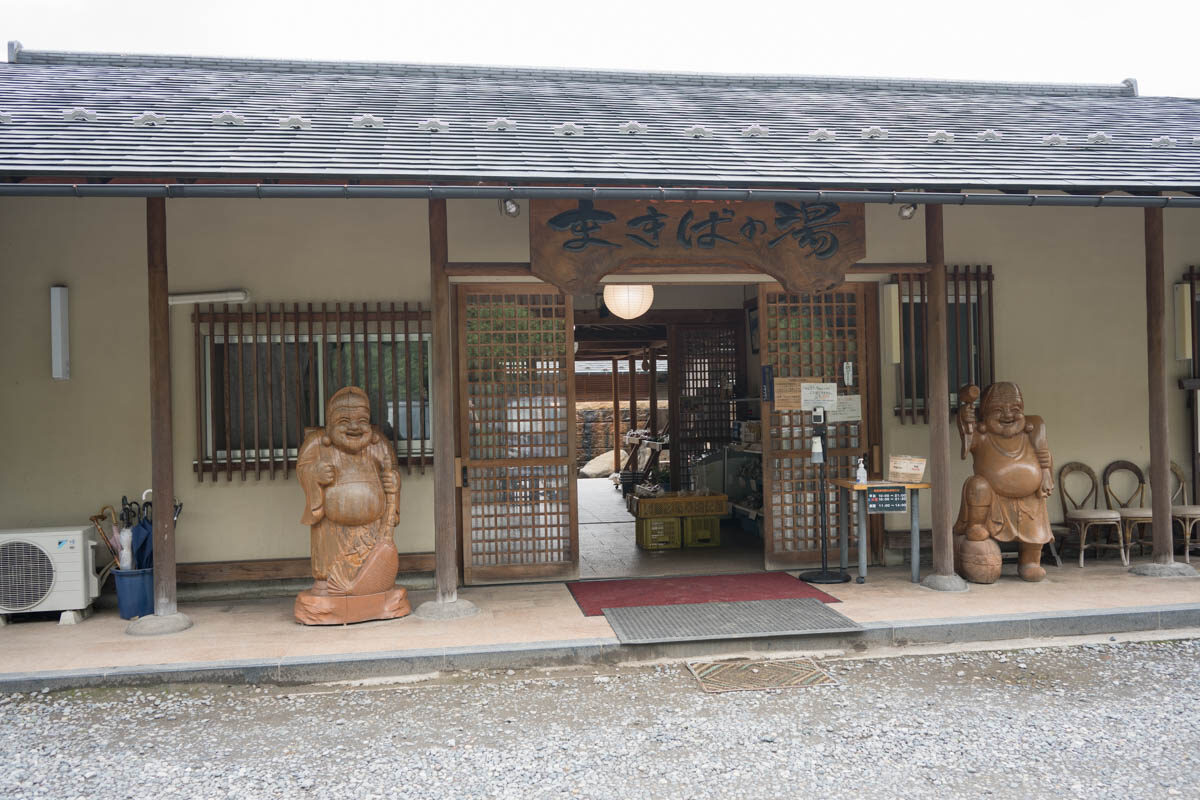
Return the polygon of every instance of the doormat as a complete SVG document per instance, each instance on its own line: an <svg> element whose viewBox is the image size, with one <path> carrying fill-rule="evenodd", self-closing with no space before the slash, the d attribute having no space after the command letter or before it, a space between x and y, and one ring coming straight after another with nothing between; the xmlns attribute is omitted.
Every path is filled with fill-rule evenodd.
<svg viewBox="0 0 1200 800"><path fill-rule="evenodd" d="M785 599L617 608L605 609L605 617L621 644L646 644L651 643L813 635L862 632L861 626L814 598Z"/></svg>
<svg viewBox="0 0 1200 800"><path fill-rule="evenodd" d="M803 688L825 685L836 685L837 681L810 659L790 659L758 661L690 662L688 667L704 691L711 693L776 689Z"/></svg>
<svg viewBox="0 0 1200 800"><path fill-rule="evenodd" d="M825 603L839 603L838 599L784 572L761 572L738 574L568 582L567 586L585 616L600 616L605 608L613 608L797 598L813 598Z"/></svg>

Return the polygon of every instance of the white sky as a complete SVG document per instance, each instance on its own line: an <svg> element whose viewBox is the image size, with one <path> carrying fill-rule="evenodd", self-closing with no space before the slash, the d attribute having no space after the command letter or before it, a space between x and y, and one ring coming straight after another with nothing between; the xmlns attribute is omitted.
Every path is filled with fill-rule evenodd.
<svg viewBox="0 0 1200 800"><path fill-rule="evenodd" d="M629 69L881 76L1067 82L1116 83L1127 77L1137 78L1141 94L1200 97L1200 66L1197 62L1200 10L1199 0L1116 2L1109 0L891 0L760 0L756 3L704 0L556 0L471 0L341 0L0 0L0 35L34 50L75 50L227 56L548 66Z"/></svg>

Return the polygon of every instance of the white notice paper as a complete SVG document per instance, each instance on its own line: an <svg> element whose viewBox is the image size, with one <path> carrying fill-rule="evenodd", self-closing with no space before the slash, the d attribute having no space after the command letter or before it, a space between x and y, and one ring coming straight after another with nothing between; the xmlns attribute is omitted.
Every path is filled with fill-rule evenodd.
<svg viewBox="0 0 1200 800"><path fill-rule="evenodd" d="M837 408L831 411L827 408L827 422L834 423L857 421L862 419L861 395L844 395L839 397Z"/></svg>
<svg viewBox="0 0 1200 800"><path fill-rule="evenodd" d="M837 410L838 406L837 383L804 383L801 390L801 410L811 411L817 407L823 407L828 412Z"/></svg>

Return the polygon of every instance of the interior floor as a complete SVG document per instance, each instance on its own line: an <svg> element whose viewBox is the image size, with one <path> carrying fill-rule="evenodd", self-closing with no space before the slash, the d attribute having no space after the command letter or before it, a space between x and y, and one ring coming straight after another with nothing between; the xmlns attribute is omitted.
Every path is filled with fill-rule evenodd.
<svg viewBox="0 0 1200 800"><path fill-rule="evenodd" d="M756 536L742 532L728 521L722 523L722 546L649 551L638 548L635 538L635 519L628 511L621 493L608 478L581 479L577 480L580 558L579 575L581 579L591 579L735 573L764 571L762 543Z"/></svg>

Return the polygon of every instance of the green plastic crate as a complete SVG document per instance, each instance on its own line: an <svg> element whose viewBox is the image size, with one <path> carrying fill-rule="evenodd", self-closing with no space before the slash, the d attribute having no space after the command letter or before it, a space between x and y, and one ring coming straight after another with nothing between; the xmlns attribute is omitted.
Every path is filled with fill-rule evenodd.
<svg viewBox="0 0 1200 800"><path fill-rule="evenodd" d="M636 519L636 542L641 549L654 550L677 549L681 547L681 523L679 518L672 518L659 517L657 518Z"/></svg>
<svg viewBox="0 0 1200 800"><path fill-rule="evenodd" d="M720 545L720 517L710 516L706 517L687 517L683 519L683 545L688 548L709 547L715 547Z"/></svg>

